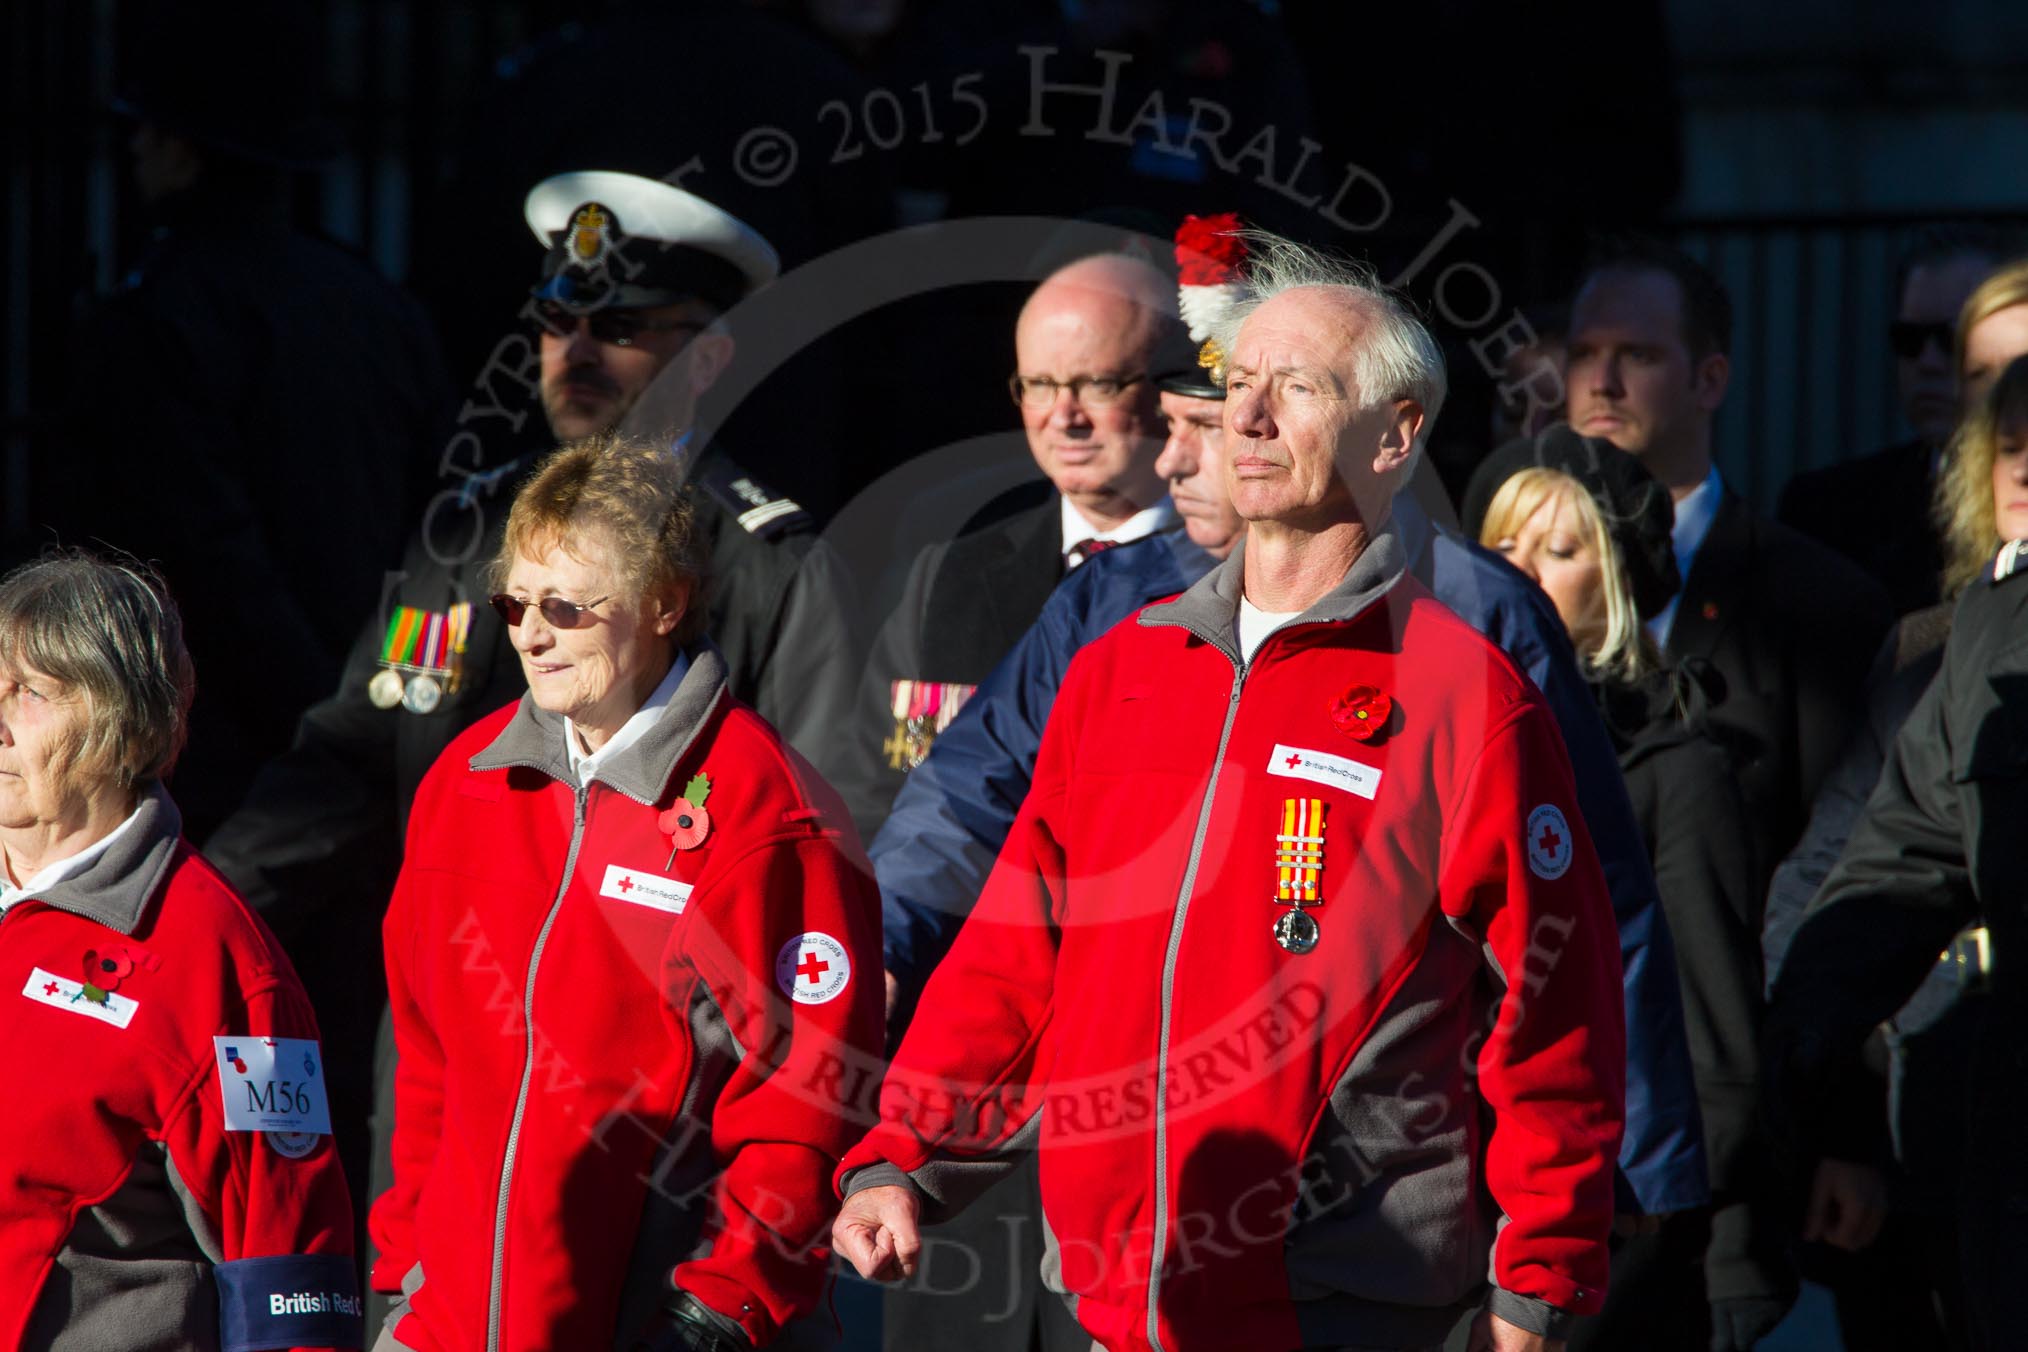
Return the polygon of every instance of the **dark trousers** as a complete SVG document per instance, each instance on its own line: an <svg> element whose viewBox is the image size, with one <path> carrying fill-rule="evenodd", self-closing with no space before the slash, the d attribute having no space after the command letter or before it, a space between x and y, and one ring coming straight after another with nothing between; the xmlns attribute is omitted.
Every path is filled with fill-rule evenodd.
<svg viewBox="0 0 2028 1352"><path fill-rule="evenodd" d="M955 1352L1090 1352L1093 1338L1076 1323L1063 1299L1043 1286L1039 1273L1044 1253L1038 1175L1032 1154L1010 1175L992 1186L952 1221L924 1228L924 1246L915 1277L886 1293L884 1304L884 1346L891 1352L927 1352L931 1349L951 1349Z"/></svg>
<svg viewBox="0 0 2028 1352"><path fill-rule="evenodd" d="M1709 1352L1711 1329L1703 1266L1709 1239L1708 1214L1700 1210L1665 1217L1658 1232L1613 1241L1608 1296L1600 1316L1580 1321L1568 1344L1570 1352Z"/></svg>

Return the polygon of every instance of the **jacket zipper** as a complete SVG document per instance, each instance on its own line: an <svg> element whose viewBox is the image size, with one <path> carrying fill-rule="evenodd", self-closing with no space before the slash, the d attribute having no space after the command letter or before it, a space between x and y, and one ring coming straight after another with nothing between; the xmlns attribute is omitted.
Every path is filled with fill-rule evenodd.
<svg viewBox="0 0 2028 1352"><path fill-rule="evenodd" d="M1161 1013L1155 1093L1155 1193L1154 1234L1158 1245L1165 1249L1168 1211L1166 1180L1166 1091L1174 980L1181 935L1200 862L1223 761L1238 711L1243 684L1251 662L1235 657L1213 638L1212 645L1225 654L1234 666L1233 683L1210 778L1204 794L1171 926L1160 988ZM1159 1297L1162 1267L1159 1247L1151 1267L1146 1331L1153 1352L1165 1352L1159 1334Z"/></svg>
<svg viewBox="0 0 2028 1352"><path fill-rule="evenodd" d="M496 1206L494 1244L490 1274L486 1352L499 1352L504 1292L504 1248L507 1235L509 1196L520 1134L532 1083L535 1055L533 1005L537 974L545 945L571 884L585 826L589 785L577 789L571 841L558 889L533 946L525 981L524 1006L524 1065L502 1163Z"/></svg>

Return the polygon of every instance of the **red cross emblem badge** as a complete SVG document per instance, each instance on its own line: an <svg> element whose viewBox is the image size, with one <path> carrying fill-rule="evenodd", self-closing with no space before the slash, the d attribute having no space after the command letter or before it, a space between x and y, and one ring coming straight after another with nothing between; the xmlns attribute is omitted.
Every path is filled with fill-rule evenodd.
<svg viewBox="0 0 2028 1352"><path fill-rule="evenodd" d="M840 941L823 932L809 932L793 937L779 950L775 965L778 987L793 1001L800 1004L824 1004L841 994L849 982L851 967L849 955Z"/></svg>
<svg viewBox="0 0 2028 1352"><path fill-rule="evenodd" d="M1551 881L1559 878L1568 870L1573 858L1573 847L1570 828L1563 813L1552 804L1540 804L1529 813L1526 828L1526 849L1529 868L1537 877Z"/></svg>

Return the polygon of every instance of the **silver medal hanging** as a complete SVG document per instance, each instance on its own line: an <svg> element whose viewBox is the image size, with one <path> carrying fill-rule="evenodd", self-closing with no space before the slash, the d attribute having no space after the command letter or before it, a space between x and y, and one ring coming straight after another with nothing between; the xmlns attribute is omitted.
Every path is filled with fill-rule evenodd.
<svg viewBox="0 0 2028 1352"><path fill-rule="evenodd" d="M1277 873L1275 903L1293 907L1276 918L1272 932L1277 943L1291 954L1307 954L1315 948L1321 936L1317 922L1304 908L1322 904L1321 878L1324 861L1326 803L1317 798L1289 798L1284 801L1276 841L1275 862Z"/></svg>

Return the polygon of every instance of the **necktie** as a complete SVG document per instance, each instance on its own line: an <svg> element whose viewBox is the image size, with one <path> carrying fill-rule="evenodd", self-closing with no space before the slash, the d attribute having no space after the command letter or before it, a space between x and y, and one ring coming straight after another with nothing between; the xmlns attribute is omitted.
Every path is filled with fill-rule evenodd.
<svg viewBox="0 0 2028 1352"><path fill-rule="evenodd" d="M1068 550L1066 555L1068 568L1075 568L1092 557L1116 546L1120 541L1092 538L1077 543Z"/></svg>

